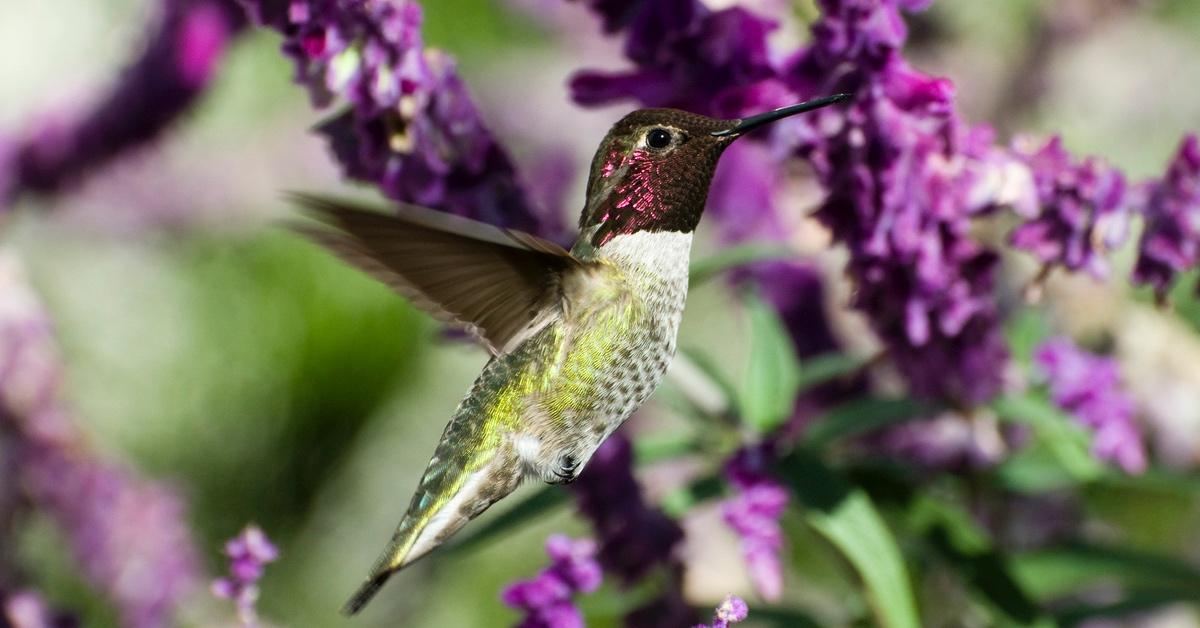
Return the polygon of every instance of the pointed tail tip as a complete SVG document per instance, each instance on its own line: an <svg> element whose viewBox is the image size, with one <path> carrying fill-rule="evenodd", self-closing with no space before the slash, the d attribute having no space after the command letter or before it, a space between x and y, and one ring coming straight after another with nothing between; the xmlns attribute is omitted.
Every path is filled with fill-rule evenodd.
<svg viewBox="0 0 1200 628"><path fill-rule="evenodd" d="M383 571L368 578L349 600L345 604L341 609L342 615L351 616L355 615L365 607L378 592L383 585L392 574L392 571Z"/></svg>

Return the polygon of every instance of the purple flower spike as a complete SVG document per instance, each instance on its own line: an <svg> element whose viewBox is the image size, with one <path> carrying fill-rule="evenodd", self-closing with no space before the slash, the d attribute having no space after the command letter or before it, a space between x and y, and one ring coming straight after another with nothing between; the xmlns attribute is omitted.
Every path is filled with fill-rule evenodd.
<svg viewBox="0 0 1200 628"><path fill-rule="evenodd" d="M7 204L23 192L50 194L74 184L104 163L154 140L193 105L209 83L230 41L245 25L244 11L231 0L163 0L157 25L139 56L124 71L109 92L92 108L76 119L63 116L51 116L37 125L9 149L0 146L0 168L10 172L0 172L0 206Z"/></svg>
<svg viewBox="0 0 1200 628"><path fill-rule="evenodd" d="M1134 419L1135 408L1132 399L1121 389L1117 361L1089 353L1081 349L1068 339L1058 338L1044 343L1035 354L1035 364L1046 374L1053 402L1093 433L1093 452L1100 459L1114 462L1128 473L1139 473L1145 470L1147 462L1140 435Z"/></svg>
<svg viewBox="0 0 1200 628"><path fill-rule="evenodd" d="M259 527L250 524L237 536L226 543L224 552L230 560L230 577L220 578L212 582L211 591L215 596L235 601L240 622L245 626L257 626L256 603L259 595L258 582L262 576L266 564L275 561L278 557L278 551Z"/></svg>
<svg viewBox="0 0 1200 628"><path fill-rule="evenodd" d="M748 606L742 598L734 595L729 595L716 607L712 625L704 624L697 625L695 628L728 628L729 625L742 622L748 617L749 611Z"/></svg>
<svg viewBox="0 0 1200 628"><path fill-rule="evenodd" d="M502 601L510 607L524 611L527 616L517 625L523 628L582 628L584 624L582 617L571 601L572 595L592 592L599 586L602 579L601 568L595 559L596 549L595 543L589 539L573 540L564 535L553 535L546 541L546 551L553 563L531 580L517 582L507 587L501 595Z"/></svg>
<svg viewBox="0 0 1200 628"><path fill-rule="evenodd" d="M668 574L667 584L661 595L625 616L625 625L634 628L670 625L685 625L694 620L694 614L682 596L682 567L676 551L683 538L683 532L678 523L659 510L647 504L633 472L633 450L628 438L618 431L607 439L595 452L583 473L571 486L577 497L581 514L591 522L598 545L597 560L606 572L615 575L624 586L632 586L657 567Z"/></svg>
<svg viewBox="0 0 1200 628"><path fill-rule="evenodd" d="M550 237L560 236L564 225L553 211L536 211L518 183L513 162L484 125L481 116L448 55L424 48L420 29L422 17L419 5L411 0L242 0L258 22L284 34L282 49L296 67L296 81L307 88L314 105L321 109L339 101L347 106L320 125L317 131L326 137L347 178L376 185L388 197Z"/></svg>
<svg viewBox="0 0 1200 628"><path fill-rule="evenodd" d="M727 104L744 102L739 92L775 74L768 57L767 36L776 25L737 6L713 12L698 0L672 0L661 2L618 2L594 0L589 3L603 19L606 32L627 30L624 54L636 65L633 69L621 72L582 71L570 80L572 96L580 104L593 105L634 98L647 105L677 107L709 115L736 114Z"/></svg>
<svg viewBox="0 0 1200 628"><path fill-rule="evenodd" d="M787 490L777 481L769 475L767 469L771 455L764 446L741 449L726 465L725 477L739 493L723 503L723 515L726 522L740 537L742 553L757 591L766 601L778 601L782 595L783 569L781 556L784 540L779 520L789 501Z"/></svg>
<svg viewBox="0 0 1200 628"><path fill-rule="evenodd" d="M150 628L171 625L178 605L193 592L199 579L199 561L188 530L182 499L167 486L139 477L131 469L98 460L86 447L58 400L60 366L49 320L34 292L24 282L18 260L0 247L0 440L5 445L2 459L11 464L27 505L41 510L61 528L82 576L112 601L123 626Z"/></svg>
<svg viewBox="0 0 1200 628"><path fill-rule="evenodd" d="M1200 264L1200 140L1193 134L1184 138L1164 178L1150 186L1148 199L1144 212L1146 227L1141 239L1138 258L1133 273L1134 282L1153 286L1160 300L1164 299L1167 292L1179 274Z"/></svg>
<svg viewBox="0 0 1200 628"><path fill-rule="evenodd" d="M28 447L25 469L29 489L36 502L50 513L65 531L84 575L114 600L122 615L124 625L147 628L169 625L176 606L194 590L199 569L197 557L184 521L184 506L180 498L166 487L143 481L125 469L91 460L58 448L38 445Z"/></svg>
<svg viewBox="0 0 1200 628"><path fill-rule="evenodd" d="M842 91L856 94L849 107L834 107L778 123L778 141L790 143L798 155L809 158L828 195L816 213L851 254L849 273L858 286L853 304L866 313L913 392L920 396L948 398L970 403L984 400L998 392L1007 355L999 330L992 286L996 255L969 238L971 216L1001 199L980 196L989 159L986 131L967 128L954 111L953 89L949 81L923 75L908 65L898 51L907 34L896 0L855 1L823 0L821 18L812 26L814 44L793 57L784 77L795 93L808 97Z"/></svg>
<svg viewBox="0 0 1200 628"><path fill-rule="evenodd" d="M1015 247L1029 252L1045 265L1060 265L1072 271L1085 271L1099 279L1105 278L1110 270L1104 254L1122 245L1128 236L1130 217L1123 174L1100 160L1092 157L1077 163L1063 147L1060 137L1055 136L1039 147L1027 138L1017 141L1015 151L1029 165L1034 177L1040 210L1032 219L1016 228L1011 235L1011 242Z"/></svg>
<svg viewBox="0 0 1200 628"><path fill-rule="evenodd" d="M600 564L627 584L636 582L657 565L671 564L674 560L674 551L684 536L677 523L658 510L645 503L639 486L632 472L632 447L628 439L618 433L607 439L596 451L585 470L571 486L576 494L581 512L592 522L599 547L598 556Z"/></svg>

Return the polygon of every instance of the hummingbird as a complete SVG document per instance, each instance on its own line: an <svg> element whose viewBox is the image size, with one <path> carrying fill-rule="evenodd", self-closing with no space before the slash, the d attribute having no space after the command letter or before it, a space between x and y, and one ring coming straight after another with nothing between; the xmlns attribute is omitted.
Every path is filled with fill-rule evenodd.
<svg viewBox="0 0 1200 628"><path fill-rule="evenodd" d="M653 393L672 360L687 291L690 248L720 155L737 138L770 122L847 100L850 94L836 94L741 119L722 120L674 109L641 109L624 116L605 136L592 160L578 235L570 250L542 238L412 206L386 214L344 201L302 194L295 199L326 226L300 227L310 237L337 256L389 286L438 319L463 327L486 346L492 356L446 426L393 537L361 586L341 610L351 616L362 609L392 574L420 559L529 478L555 484L571 482L580 474L599 445Z"/></svg>

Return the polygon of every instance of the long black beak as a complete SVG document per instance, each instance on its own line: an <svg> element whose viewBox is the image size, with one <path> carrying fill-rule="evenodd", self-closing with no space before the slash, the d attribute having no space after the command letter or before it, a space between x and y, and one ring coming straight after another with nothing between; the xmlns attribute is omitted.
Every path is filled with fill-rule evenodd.
<svg viewBox="0 0 1200 628"><path fill-rule="evenodd" d="M736 137L752 130L783 118L821 108L850 99L853 95L849 93L840 93L784 107L778 109L739 120L736 125L728 129L712 132L711 135L717 137Z"/></svg>

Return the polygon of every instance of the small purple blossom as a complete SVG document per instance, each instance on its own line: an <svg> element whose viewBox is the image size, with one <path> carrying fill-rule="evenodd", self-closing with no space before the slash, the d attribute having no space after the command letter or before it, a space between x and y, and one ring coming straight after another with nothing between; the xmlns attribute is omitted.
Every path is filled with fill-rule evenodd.
<svg viewBox="0 0 1200 628"><path fill-rule="evenodd" d="M595 452L584 471L571 486L577 497L581 514L591 522L598 545L597 560L607 573L614 574L623 586L632 586L657 568L667 572L666 585L660 595L646 604L630 612L625 618L625 624L632 628L687 624L695 618L682 596L682 565L677 554L678 548L683 539L683 532L678 523L659 510L647 504L633 472L633 453L631 443L623 433L617 432L609 437Z"/></svg>
<svg viewBox="0 0 1200 628"><path fill-rule="evenodd" d="M1159 181L1151 184L1144 213L1146 224L1139 246L1139 253L1133 273L1134 282L1152 285L1161 301L1179 274L1200 264L1200 141L1194 133L1184 138L1164 177Z"/></svg>
<svg viewBox="0 0 1200 628"><path fill-rule="evenodd" d="M1146 455L1134 417L1135 409L1133 401L1123 389L1117 363L1113 359L1097 356L1081 349L1068 339L1058 338L1045 342L1037 351L1034 358L1035 364L1046 376L1053 402L1093 433L1093 452L1100 459L1114 462L1128 473L1140 473L1146 469Z"/></svg>
<svg viewBox="0 0 1200 628"><path fill-rule="evenodd" d="M62 112L48 114L6 148L0 145L0 150L0 194L0 208L24 192L52 194L74 184L105 163L155 140L194 104L210 82L231 40L245 25L244 12L231 0L162 0L157 21L143 49L96 104L82 113Z"/></svg>
<svg viewBox="0 0 1200 628"><path fill-rule="evenodd" d="M273 562L278 558L278 551L261 529L255 525L248 525L240 534L227 542L223 551L230 560L230 576L216 579L212 582L211 591L215 596L234 601L240 622L245 626L257 626L256 604L259 594L258 582L261 578L266 564Z"/></svg>
<svg viewBox="0 0 1200 628"><path fill-rule="evenodd" d="M517 582L507 587L502 594L502 601L508 606L525 612L525 618L517 625L523 628L582 628L584 624L582 616L572 602L572 595L592 592L600 585L602 578L601 566L595 560L596 548L595 543L588 539L573 540L564 535L553 535L547 539L545 548L552 561L551 565L543 570L533 579Z"/></svg>
<svg viewBox="0 0 1200 628"><path fill-rule="evenodd" d="M1013 246L1029 252L1045 265L1060 265L1072 271L1085 271L1099 279L1107 277L1109 267L1105 255L1121 245L1128 238L1130 217L1124 175L1098 158L1088 158L1077 162L1064 148L1060 137L1056 136L1039 146L1029 138L1017 139L1015 153L1027 163L1033 174L1040 209L1028 221L1014 229L1010 237Z"/></svg>
<svg viewBox="0 0 1200 628"><path fill-rule="evenodd" d="M783 583L783 568L781 554L785 542L779 521L789 501L788 491L768 473L767 467L772 456L764 446L744 448L735 454L725 466L725 477L738 493L722 503L723 520L740 536L741 551L756 589L763 599L774 602L781 598Z"/></svg>
<svg viewBox="0 0 1200 628"><path fill-rule="evenodd" d="M598 544L598 560L605 570L616 575L624 584L631 584L639 580L657 565L673 564L677 546L684 536L677 523L644 501L641 490L632 472L632 446L627 438L619 433L611 436L599 447L580 476L571 486L577 497L581 513L592 523Z"/></svg>
<svg viewBox="0 0 1200 628"><path fill-rule="evenodd" d="M413 0L243 0L258 23L284 34L283 51L296 65L296 81L307 88L314 105L322 109L340 101L347 106L318 126L347 177L379 186L384 194L398 201L418 204L550 237L560 236L564 225L555 213L536 210L520 186L512 160L490 133L449 56L424 47L420 30L422 18L420 6Z"/></svg>
<svg viewBox="0 0 1200 628"><path fill-rule="evenodd" d="M711 624L700 624L694 628L728 628L729 625L742 622L748 617L749 611L748 606L742 598L734 595L729 595L716 607L713 620Z"/></svg>

